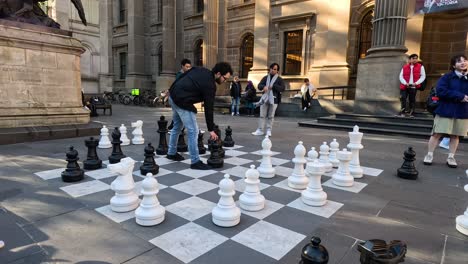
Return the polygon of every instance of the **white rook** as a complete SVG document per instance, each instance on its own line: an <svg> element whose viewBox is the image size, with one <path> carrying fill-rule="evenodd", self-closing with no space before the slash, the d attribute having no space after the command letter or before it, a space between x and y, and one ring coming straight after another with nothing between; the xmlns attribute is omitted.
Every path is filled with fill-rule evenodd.
<svg viewBox="0 0 468 264"><path fill-rule="evenodd" d="M322 206L326 204L327 198L327 194L323 190L321 182L321 177L324 172L323 166L316 160L313 162L308 162L306 168L306 173L309 178L309 183L306 190L302 191L301 196L303 202L308 205L313 206Z"/></svg>
<svg viewBox="0 0 468 264"><path fill-rule="evenodd" d="M332 179L333 184L338 185L336 186L348 187L353 186L354 182L354 177L350 174L349 169L349 163L352 157L352 156L351 152L347 151L347 149L343 149L343 151L338 151L337 153L337 157L340 162L337 171L333 174Z"/></svg>

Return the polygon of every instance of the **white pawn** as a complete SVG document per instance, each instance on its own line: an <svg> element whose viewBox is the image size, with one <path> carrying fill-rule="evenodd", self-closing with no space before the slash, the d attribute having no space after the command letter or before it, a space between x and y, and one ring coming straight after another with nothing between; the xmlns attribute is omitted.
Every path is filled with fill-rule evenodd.
<svg viewBox="0 0 468 264"><path fill-rule="evenodd" d="M332 179L333 184L334 184L338 186L347 187L353 186L354 182L354 177L350 174L349 169L349 163L352 157L352 155L345 147L342 151L338 151L337 153L337 157L340 162L337 171L333 174Z"/></svg>
<svg viewBox="0 0 468 264"><path fill-rule="evenodd" d="M463 234L467 236L468 236L468 206L467 208L463 215L457 216L456 219L456 229ZM468 184L464 186L464 190L467 192L468 192ZM466 174L468 178L468 170L466 170Z"/></svg>
<svg viewBox="0 0 468 264"><path fill-rule="evenodd" d="M324 167L325 172L330 172L333 170L333 166L331 162L329 160L329 147L327 144L327 142L323 142L323 143L320 147L320 154L319 161Z"/></svg>
<svg viewBox="0 0 468 264"><path fill-rule="evenodd" d="M136 223L143 226L153 226L158 224L164 221L165 217L165 209L159 202L157 195L159 191L159 185L157 181L151 173L147 173L146 177L142 182L142 189L141 193L143 197L139 207L135 210Z"/></svg>
<svg viewBox="0 0 468 264"><path fill-rule="evenodd" d="M295 147L294 152L295 156L292 160L292 161L295 165L292 174L288 178L288 186L294 189L304 189L308 186L309 180L305 173L304 169L304 165L305 165L307 161L305 158L306 149L303 145L303 141L299 141L297 146Z"/></svg>
<svg viewBox="0 0 468 264"><path fill-rule="evenodd" d="M308 153L307 162L313 162L314 160L318 160L319 155L315 148L316 147L312 147L310 151Z"/></svg>
<svg viewBox="0 0 468 264"><path fill-rule="evenodd" d="M240 195L239 199L239 203L241 208L247 211L258 211L264 208L265 204L265 199L263 195L261 195L259 186L260 182L259 177L259 172L255 169L255 165L251 165L249 169L245 172L245 178L246 187L244 193Z"/></svg>
<svg viewBox="0 0 468 264"><path fill-rule="evenodd" d="M101 137L100 140L98 144L98 148L111 148L112 146L111 142L109 138L109 132L108 128L104 125L102 129L100 130L101 134L100 133Z"/></svg>
<svg viewBox="0 0 468 264"><path fill-rule="evenodd" d="M339 164L339 160L338 160L336 155L339 150L339 144L336 139L332 139L334 140L330 143L330 152L329 159L332 164L333 168L337 168Z"/></svg>
<svg viewBox="0 0 468 264"><path fill-rule="evenodd" d="M235 204L233 197L235 193L235 185L233 181L229 178L229 174L225 174L224 179L220 181L218 194L221 196L219 201L212 211L212 219L213 223L219 226L224 227L231 227L237 225L240 221L240 217L241 213L239 208Z"/></svg>
<svg viewBox="0 0 468 264"><path fill-rule="evenodd" d="M303 202L308 205L313 206L322 206L326 204L327 198L327 194L323 190L321 182L321 177L324 172L323 166L316 160L312 162L307 163L306 169L306 173L309 178L309 183L306 190L302 191L301 196Z"/></svg>
<svg viewBox="0 0 468 264"><path fill-rule="evenodd" d="M130 141L128 137L127 136L127 129L124 124L121 124L121 128L120 126L119 130L121 134L120 140L122 141L121 145L130 145Z"/></svg>
<svg viewBox="0 0 468 264"><path fill-rule="evenodd" d="M261 163L258 168L257 170L259 171L261 179L262 178L273 178L275 175L275 168L273 168L271 158L272 154L273 154L271 150L272 144L272 143L268 136L265 136L265 138L262 142L262 148L261 152L262 158Z"/></svg>
<svg viewBox="0 0 468 264"><path fill-rule="evenodd" d="M131 211L137 208L139 204L139 200L138 196L135 191L135 185L132 174L135 162L132 158L128 157L121 159L120 163L110 164L109 163L108 167L110 171L118 174L118 176L111 184L111 189L115 191L115 195L111 198L110 203L111 210L115 212L126 212Z"/></svg>
<svg viewBox="0 0 468 264"><path fill-rule="evenodd" d="M132 122L131 124L132 128L135 128L132 133L133 137L132 140L132 144L138 145L140 144L144 144L143 131L142 132L143 121L139 120L135 122Z"/></svg>
<svg viewBox="0 0 468 264"><path fill-rule="evenodd" d="M359 155L359 151L364 147L361 143L362 137L363 137L363 133L359 132L359 128L356 124L353 129L353 132L349 132L350 143L347 146L350 150L352 153L352 159L349 166L350 171L351 175L355 178L362 178L363 176L363 170L360 164Z"/></svg>

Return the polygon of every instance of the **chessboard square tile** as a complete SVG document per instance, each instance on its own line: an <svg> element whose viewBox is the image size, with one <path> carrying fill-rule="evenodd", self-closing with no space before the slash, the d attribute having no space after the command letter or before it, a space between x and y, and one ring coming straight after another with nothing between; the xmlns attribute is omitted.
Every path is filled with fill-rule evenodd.
<svg viewBox="0 0 468 264"><path fill-rule="evenodd" d="M198 195L197 196L199 197L206 200L210 201L214 203L218 203L220 199L220 195L218 193L218 188L206 192ZM242 193L236 191L233 197L234 200L237 201Z"/></svg>
<svg viewBox="0 0 468 264"><path fill-rule="evenodd" d="M190 177L176 173L172 173L166 175L160 176L156 178L158 182L159 183L167 186L171 186L184 182L189 181L194 179L191 177Z"/></svg>
<svg viewBox="0 0 468 264"><path fill-rule="evenodd" d="M83 180L76 182L64 182L61 177L47 180L47 182L48 186L56 188L60 188L68 186L72 186L78 184L84 183L85 182L94 181L95 179L88 177L85 175Z"/></svg>
<svg viewBox="0 0 468 264"><path fill-rule="evenodd" d="M162 167L167 170L174 172L178 172L179 171L184 170L190 167L190 165L182 162L176 162L165 165L160 165L160 169Z"/></svg>
<svg viewBox="0 0 468 264"><path fill-rule="evenodd" d="M269 200L282 204L287 204L296 199L300 197L301 195L300 193L291 191L284 189L272 186L270 186L270 187L262 191L262 195L268 200Z"/></svg>
<svg viewBox="0 0 468 264"><path fill-rule="evenodd" d="M195 259L216 247L229 239L201 226L191 222L164 234L149 241L151 243L164 250L184 262L187 263Z"/></svg>
<svg viewBox="0 0 468 264"><path fill-rule="evenodd" d="M198 170L190 169L186 169L176 172L179 174L185 175L196 179L197 178L203 177L209 175L216 173L218 172L214 170Z"/></svg>
<svg viewBox="0 0 468 264"><path fill-rule="evenodd" d="M253 154L257 155L262 156L261 151L263 150L258 150L250 153ZM272 151L270 152L272 152L272 156L274 156L280 154L280 152Z"/></svg>
<svg viewBox="0 0 468 264"><path fill-rule="evenodd" d="M283 167L285 166L276 166L275 169L275 175L279 176L288 177L292 175L293 169L294 168Z"/></svg>
<svg viewBox="0 0 468 264"><path fill-rule="evenodd" d="M354 182L353 186L348 187L344 187L338 186L333 183L333 179L331 179L322 184L324 186L325 186L338 189L347 191L355 193L359 193L363 188L367 186L367 185L368 184L355 181Z"/></svg>
<svg viewBox="0 0 468 264"><path fill-rule="evenodd" d="M227 164L231 164L237 166L246 164L250 164L254 165L255 163L254 161L245 159L243 158L235 157L232 157L224 159L224 163Z"/></svg>
<svg viewBox="0 0 468 264"><path fill-rule="evenodd" d="M248 160L251 160L252 163L256 165L256 168L260 163L259 161L258 163L259 156L251 153L246 153L248 154L241 155L237 157L241 157Z"/></svg>
<svg viewBox="0 0 468 264"><path fill-rule="evenodd" d="M90 194L81 196L77 198L76 199L87 206L89 208L93 208L91 209L102 207L106 205L109 205L110 201L110 200L115 194L115 192L110 189L108 190L107 190Z"/></svg>
<svg viewBox="0 0 468 264"><path fill-rule="evenodd" d="M100 179L99 181L103 182L110 185L113 184L111 183L119 177L117 176L111 176L111 177ZM141 179L143 178L135 175L132 175L133 181L135 182L143 180Z"/></svg>
<svg viewBox="0 0 468 264"><path fill-rule="evenodd" d="M383 171L383 170L375 168L365 167L366 166L361 166L362 170L363 168L363 173L364 175L376 177L380 175Z"/></svg>
<svg viewBox="0 0 468 264"><path fill-rule="evenodd" d="M172 186L171 187L171 188L187 193L191 195L197 195L208 191L214 189L218 187L218 185L212 183L197 179L193 179L193 180L185 182Z"/></svg>
<svg viewBox="0 0 468 264"><path fill-rule="evenodd" d="M245 176L245 173L249 168L241 166L237 166L221 171L222 173L226 173L230 175L230 176L234 176L242 178Z"/></svg>
<svg viewBox="0 0 468 264"><path fill-rule="evenodd" d="M185 263L181 261L163 250L157 247L152 247L154 248L149 251L145 252L139 255L134 257L129 260L124 262L126 264L142 264L153 263L174 264L181 264Z"/></svg>
<svg viewBox="0 0 468 264"><path fill-rule="evenodd" d="M273 166L277 166L285 164L290 162L290 160L283 159L279 158L271 157L271 162ZM262 159L258 159L257 161L261 163Z"/></svg>
<svg viewBox="0 0 468 264"><path fill-rule="evenodd" d="M247 215L251 216L257 219L264 219L278 210L284 207L284 205L269 200L265 200L265 206L262 210L256 211L249 211L243 210L241 207L241 213ZM239 208L240 208L238 200L236 203Z"/></svg>
<svg viewBox="0 0 468 264"><path fill-rule="evenodd" d="M190 158L186 159L180 162L187 164L191 165L189 164L191 164L191 159ZM202 162L207 163L207 159L209 159L204 157L199 157L199 158Z"/></svg>
<svg viewBox="0 0 468 264"><path fill-rule="evenodd" d="M285 177L281 176L276 176L276 175L272 178L264 178L260 177L260 181L265 184L267 184L271 186L272 186L280 182L285 180Z"/></svg>
<svg viewBox="0 0 468 264"><path fill-rule="evenodd" d="M173 172L160 167L159 166L159 170L158 173L154 176L158 177L163 176L168 174L173 173ZM133 175L136 176L143 178L146 176L144 175L142 175L140 170L135 170L137 171L133 171Z"/></svg>
<svg viewBox="0 0 468 264"><path fill-rule="evenodd" d="M55 169L44 171L33 173L44 180L47 180L57 178L61 178L61 173L66 169L64 168L57 168L59 169Z"/></svg>
<svg viewBox="0 0 468 264"><path fill-rule="evenodd" d="M153 226L142 226L136 223L136 218L132 218L127 220L120 223L124 229L129 231L139 237L143 239L148 241L154 238L164 234L172 230L184 225L188 223L189 221L170 212L166 210L165 215L164 221L157 225Z"/></svg>
<svg viewBox="0 0 468 264"><path fill-rule="evenodd" d="M212 216L211 211L210 213L200 218L193 222L223 236L230 238L238 234L250 226L258 222L258 219L252 217L247 215L241 214L240 222L236 226L230 227L223 227L215 225L212 220Z"/></svg>
<svg viewBox="0 0 468 264"><path fill-rule="evenodd" d="M260 221L256 223L232 238L231 239L245 246L249 247L275 259L279 260L301 241L305 238L305 236L295 232L273 224L264 221Z"/></svg>
<svg viewBox="0 0 468 264"><path fill-rule="evenodd" d="M99 169L90 171L85 171L85 175L86 175L97 180L106 178L114 176L117 176L118 174L114 172L111 172L109 168L101 168L103 169Z"/></svg>
<svg viewBox="0 0 468 264"><path fill-rule="evenodd" d="M229 148L231 149L226 149L225 151L225 155L228 156L235 157L243 155L248 154L248 152L241 151L233 149Z"/></svg>
<svg viewBox="0 0 468 264"><path fill-rule="evenodd" d="M241 145L236 145L236 144L232 147L222 147L227 149L234 150L239 149L245 147Z"/></svg>
<svg viewBox="0 0 468 264"><path fill-rule="evenodd" d="M304 190L294 189L288 186L288 179L286 179L284 180L273 185L273 186L287 190L299 193L300 193Z"/></svg>
<svg viewBox="0 0 468 264"><path fill-rule="evenodd" d="M219 183L224 177L225 173L219 172L217 172L217 173L206 176L199 178L198 179L209 182L219 185ZM240 178L236 176L230 175L232 180L235 181Z"/></svg>
<svg viewBox="0 0 468 264"><path fill-rule="evenodd" d="M120 223L127 220L135 217L135 211L133 210L128 212L120 213L115 212L111 210L111 206L109 205L105 205L107 206L100 207L95 209L96 211L105 216L113 221L117 223Z"/></svg>
<svg viewBox="0 0 468 264"><path fill-rule="evenodd" d="M161 205L166 206L181 201L190 197L192 196L188 194L171 188L166 188L162 190L157 194L157 195Z"/></svg>
<svg viewBox="0 0 468 264"><path fill-rule="evenodd" d="M235 186L235 190L239 192L244 192L246 186L245 179L234 180ZM267 188L271 186L270 185L260 182L259 185L259 189L262 190Z"/></svg>
<svg viewBox="0 0 468 264"><path fill-rule="evenodd" d="M193 221L207 214L210 214L213 209L216 205L216 204L207 200L196 197L192 197L170 205L166 207L166 210L186 219L190 221Z"/></svg>
<svg viewBox="0 0 468 264"><path fill-rule="evenodd" d="M275 212L269 216L263 219L263 221L285 228L298 233L307 235L316 233L313 231L320 226L325 222L328 221L326 218L287 206L285 206Z"/></svg>
<svg viewBox="0 0 468 264"><path fill-rule="evenodd" d="M327 200L326 204L323 206L311 206L304 204L304 203L301 198L299 198L294 201L288 204L287 206L306 212L328 218L330 217L340 209L343 205L344 204L336 202L329 200Z"/></svg>
<svg viewBox="0 0 468 264"><path fill-rule="evenodd" d="M98 180L92 180L94 181L89 181L71 185L59 188L71 196L75 198L78 197L85 195L110 189L110 185L109 185Z"/></svg>
<svg viewBox="0 0 468 264"><path fill-rule="evenodd" d="M198 258L189 263L192 264L203 264L212 263L235 264L244 263L248 264L252 263L259 264L268 264L277 263L277 261L257 251L250 248L244 246L232 240L228 240L215 248L211 251L206 253ZM280 263L286 263L285 261Z"/></svg>
<svg viewBox="0 0 468 264"><path fill-rule="evenodd" d="M156 158L155 157L155 162L160 166L161 166L174 163L175 162L177 161L170 160L166 158L166 155L164 155Z"/></svg>

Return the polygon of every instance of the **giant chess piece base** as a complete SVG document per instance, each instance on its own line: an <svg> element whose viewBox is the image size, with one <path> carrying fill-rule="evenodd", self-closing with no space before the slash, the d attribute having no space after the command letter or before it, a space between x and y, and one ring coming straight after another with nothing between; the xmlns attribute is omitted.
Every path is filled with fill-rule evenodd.
<svg viewBox="0 0 468 264"><path fill-rule="evenodd" d="M468 208L467 208L463 215L458 216L456 219L456 229L463 234L467 236L468 236ZM468 183L464 188L467 193L468 191ZM466 172L468 177L468 169Z"/></svg>
<svg viewBox="0 0 468 264"><path fill-rule="evenodd" d="M231 227L236 225L240 223L240 215L241 213L239 208L238 207L234 207L227 210L229 208L220 209L222 208L216 207L215 207L212 212L212 219L213 223L219 226L224 227Z"/></svg>
<svg viewBox="0 0 468 264"><path fill-rule="evenodd" d="M83 163L83 168L87 170L94 170L102 168L102 160L85 160Z"/></svg>
<svg viewBox="0 0 468 264"><path fill-rule="evenodd" d="M145 226L152 226L157 225L161 223L165 220L165 208L161 206L155 209L151 209L151 213L144 214L143 210L145 210L143 206L140 206L135 212L135 214L139 214L140 215L137 219L136 217L136 222L138 225Z"/></svg>
<svg viewBox="0 0 468 264"><path fill-rule="evenodd" d="M67 169L61 173L61 177L63 182L75 182L80 181L84 179L84 171L80 169L77 170L73 169Z"/></svg>

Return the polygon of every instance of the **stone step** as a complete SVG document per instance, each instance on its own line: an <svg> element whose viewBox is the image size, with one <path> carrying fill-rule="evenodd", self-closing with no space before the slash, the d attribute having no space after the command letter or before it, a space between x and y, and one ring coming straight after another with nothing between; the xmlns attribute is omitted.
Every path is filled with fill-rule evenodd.
<svg viewBox="0 0 468 264"><path fill-rule="evenodd" d="M392 123L395 122L400 123L415 124L428 125L432 126L433 122L433 118L431 114L429 117L425 115L417 115L414 117L387 116L385 115L367 115L359 114L341 113L334 116L339 119L358 120L363 121L384 122L388 122Z"/></svg>
<svg viewBox="0 0 468 264"><path fill-rule="evenodd" d="M391 121L376 121L370 120L348 119L344 119L332 117L322 117L317 119L318 123L325 124L347 125L352 126L357 125L360 127L374 128L383 129L404 130L416 132L426 132L430 133L432 129L432 124L428 125L429 124L418 124L403 122L398 122L398 119Z"/></svg>

